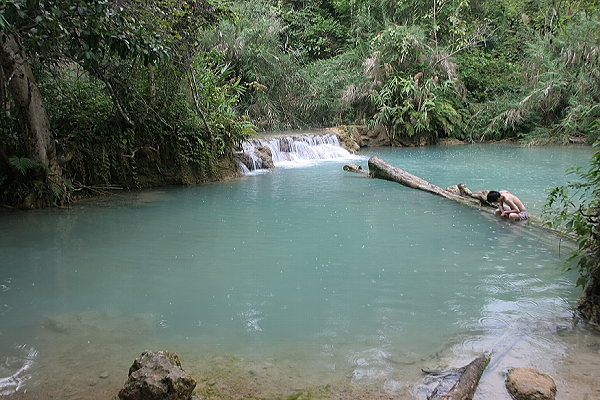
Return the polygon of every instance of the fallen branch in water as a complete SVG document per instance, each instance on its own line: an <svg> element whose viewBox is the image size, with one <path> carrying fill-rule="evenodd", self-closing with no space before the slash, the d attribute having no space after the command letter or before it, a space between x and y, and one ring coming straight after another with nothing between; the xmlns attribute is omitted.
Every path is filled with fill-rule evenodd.
<svg viewBox="0 0 600 400"><path fill-rule="evenodd" d="M369 172L363 169L362 166L359 165L355 163L351 163L344 165L343 170L351 172L360 173L360 174L369 175Z"/></svg>
<svg viewBox="0 0 600 400"><path fill-rule="evenodd" d="M396 182L406 186L440 196L483 211L493 213L497 207L486 200L487 194L490 190L481 190L473 192L463 184L454 185L444 189L408 172L408 171L390 164L378 157L374 156L368 160L369 171L368 173L360 166L353 163L345 165L343 169L350 172L354 172L366 175L372 178L376 178ZM573 237L564 231L553 228L544 223L542 219L534 216L530 216L527 222L552 232L566 238L573 239Z"/></svg>
<svg viewBox="0 0 600 400"><path fill-rule="evenodd" d="M483 373L491 359L489 355L485 354L478 357L467 365L460 368L433 371L427 370L421 370L425 373L431 376L430 381L438 381L432 392L426 397L431 400L471 400L476 390Z"/></svg>
<svg viewBox="0 0 600 400"><path fill-rule="evenodd" d="M106 195L111 194L112 191L121 190L125 189L122 186L114 184L92 185L90 186L79 183L75 183L73 190L76 191L86 190L96 195Z"/></svg>
<svg viewBox="0 0 600 400"><path fill-rule="evenodd" d="M488 191L471 192L466 186L462 184L451 187L445 189L435 185L401 168L396 167L390 164L378 157L371 157L368 162L369 168L369 177L397 182L405 186L424 191L477 208L491 210L495 207L486 201L486 196Z"/></svg>

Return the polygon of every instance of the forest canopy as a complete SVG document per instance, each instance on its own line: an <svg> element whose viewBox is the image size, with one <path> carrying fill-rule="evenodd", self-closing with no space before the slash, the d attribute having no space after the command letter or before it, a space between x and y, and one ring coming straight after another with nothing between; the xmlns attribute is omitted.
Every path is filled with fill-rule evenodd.
<svg viewBox="0 0 600 400"><path fill-rule="evenodd" d="M600 13L597 1L517 0L482 1L450 0L393 1L389 0L245 0L233 2L205 0L96 0L84 2L69 0L6 0L0 6L0 193L4 204L32 207L67 203L75 193L98 193L115 187L132 188L169 183L188 183L217 179L232 172L232 154L242 140L254 131L356 124L384 127L392 144L403 138L433 143L447 137L471 141L515 139L538 143L594 142L598 137L600 114Z"/></svg>

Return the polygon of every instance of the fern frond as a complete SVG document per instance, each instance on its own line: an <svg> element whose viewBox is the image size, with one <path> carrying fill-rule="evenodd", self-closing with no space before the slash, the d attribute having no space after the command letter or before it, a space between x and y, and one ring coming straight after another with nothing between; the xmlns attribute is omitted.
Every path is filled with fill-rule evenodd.
<svg viewBox="0 0 600 400"><path fill-rule="evenodd" d="M38 161L30 158L24 157L18 157L14 156L9 158L10 165L14 167L22 175L26 175L30 171L36 169L43 168L43 165Z"/></svg>

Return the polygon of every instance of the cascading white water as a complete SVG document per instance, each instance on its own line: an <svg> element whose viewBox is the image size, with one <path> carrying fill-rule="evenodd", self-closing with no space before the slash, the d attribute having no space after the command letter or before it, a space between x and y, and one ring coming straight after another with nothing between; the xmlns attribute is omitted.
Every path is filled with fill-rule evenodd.
<svg viewBox="0 0 600 400"><path fill-rule="evenodd" d="M260 148L263 147L270 149L272 162L277 167L289 167L300 166L316 162L330 160L341 160L361 158L352 154L342 147L338 136L334 134L327 134L323 135L303 135L273 136L265 138L255 138L242 142L242 152L247 156L245 162L238 162L241 173L248 173L258 170L268 168L265 164L264 156L260 156Z"/></svg>

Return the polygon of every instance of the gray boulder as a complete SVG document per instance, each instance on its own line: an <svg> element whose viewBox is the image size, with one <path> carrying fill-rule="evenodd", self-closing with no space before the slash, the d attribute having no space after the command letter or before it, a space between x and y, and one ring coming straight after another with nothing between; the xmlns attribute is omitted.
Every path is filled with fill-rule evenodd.
<svg viewBox="0 0 600 400"><path fill-rule="evenodd" d="M188 400L192 399L192 393L196 385L196 381L182 369L179 358L176 354L166 351L144 351L134 362L130 368L128 380L118 394L119 400Z"/></svg>
<svg viewBox="0 0 600 400"><path fill-rule="evenodd" d="M555 383L552 377L534 368L514 368L509 371L506 380L506 386L512 397L516 400L554 400L557 388Z"/></svg>
<svg viewBox="0 0 600 400"><path fill-rule="evenodd" d="M249 154L242 152L237 152L235 153L234 154L234 161L240 165L243 165L250 170L253 168L253 163L251 158Z"/></svg>
<svg viewBox="0 0 600 400"><path fill-rule="evenodd" d="M272 152L270 148L266 146L260 146L258 147L257 147L255 152L262 162L262 164L263 168L270 169L274 168L274 164L272 154Z"/></svg>

